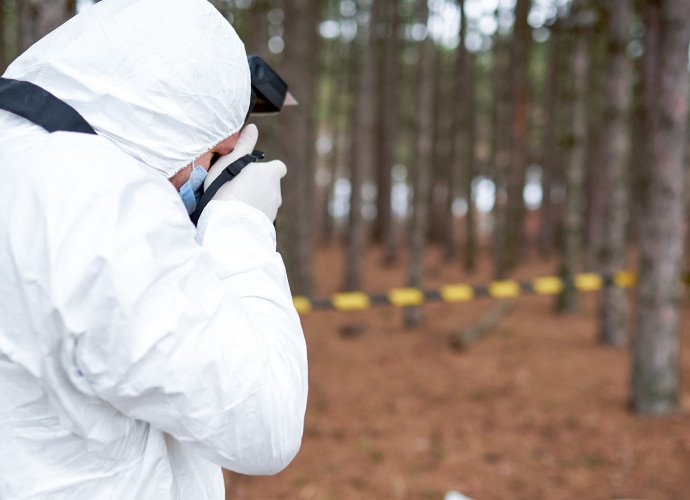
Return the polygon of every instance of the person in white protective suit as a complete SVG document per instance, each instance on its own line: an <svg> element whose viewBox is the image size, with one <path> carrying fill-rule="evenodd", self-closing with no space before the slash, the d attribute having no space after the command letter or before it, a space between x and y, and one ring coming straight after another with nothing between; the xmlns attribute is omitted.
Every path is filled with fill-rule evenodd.
<svg viewBox="0 0 690 500"><path fill-rule="evenodd" d="M197 188L214 154L241 156L252 150L258 136L254 126L243 127L249 106L250 76L244 47L230 24L205 0L104 0L87 9L35 44L10 65L3 77L34 83L74 108L97 133L50 132L21 116L0 109L0 499L224 499L222 467L244 474L275 474L292 461L301 443L307 395L307 360L304 336L292 300L282 259L276 251L273 219L280 204L280 181L286 167L279 161L252 164L219 190L194 227L181 189Z"/></svg>

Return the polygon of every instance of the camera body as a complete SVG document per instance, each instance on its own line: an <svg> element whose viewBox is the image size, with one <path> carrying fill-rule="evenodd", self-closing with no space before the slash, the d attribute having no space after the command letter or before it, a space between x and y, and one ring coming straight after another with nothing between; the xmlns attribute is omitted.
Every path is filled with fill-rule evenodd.
<svg viewBox="0 0 690 500"><path fill-rule="evenodd" d="M293 96L289 93L287 84L261 57L254 55L249 55L248 60L251 77L251 100L248 115L266 115L278 113L284 105L296 105L297 103Z"/></svg>

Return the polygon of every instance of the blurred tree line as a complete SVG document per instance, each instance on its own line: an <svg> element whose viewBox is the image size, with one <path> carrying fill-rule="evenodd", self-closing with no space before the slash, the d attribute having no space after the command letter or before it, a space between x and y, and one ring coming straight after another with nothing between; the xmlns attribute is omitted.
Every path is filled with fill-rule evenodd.
<svg viewBox="0 0 690 500"><path fill-rule="evenodd" d="M314 288L313 251L320 242L343 242L346 258L342 290L360 290L362 282L362 257L367 246L375 244L383 248L383 266L397 262L403 250L408 254L406 285L423 288L422 256L430 244L441 246L448 265L461 265L471 273L479 252L491 252L496 279L503 279L531 253L559 259L558 273L568 282L575 274L591 270L612 280L618 270L633 269L639 276L634 309L621 288L606 285L600 295L600 340L605 344L624 348L632 340L631 402L639 412L655 415L678 407L678 352L683 272L690 210L688 152L688 47L690 43L690 0L212 0L237 29L249 52L260 55L280 71L300 105L273 117L259 119L261 148L285 160L290 170L283 183L283 206L278 220L279 244L287 265L294 293L310 294ZM0 0L0 67L4 67L34 41L92 2L85 0ZM577 310L577 289L564 286L555 305L559 313ZM421 307L405 309L405 321L412 326L423 320ZM636 261L629 262L630 248L636 248Z"/></svg>

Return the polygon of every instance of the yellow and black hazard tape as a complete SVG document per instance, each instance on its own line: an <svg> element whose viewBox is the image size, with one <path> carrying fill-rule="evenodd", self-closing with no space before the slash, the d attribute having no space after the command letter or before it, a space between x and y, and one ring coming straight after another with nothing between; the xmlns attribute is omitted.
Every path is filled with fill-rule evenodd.
<svg viewBox="0 0 690 500"><path fill-rule="evenodd" d="M298 313L305 314L314 310L333 309L341 311L363 310L378 305L391 305L399 307L417 306L429 301L442 301L450 303L465 302L488 297L503 299L517 297L524 294L557 295L567 288L574 289L584 292L596 291L608 286L627 288L634 286L637 282L637 275L629 271L621 271L611 275L605 275L594 273L582 273L569 277L547 276L534 279L530 281L505 280L493 281L486 285L448 284L434 290L427 290L411 287L394 288L384 292L376 293L354 292L340 292L324 298L311 298L299 295L293 296L293 301ZM686 272L683 277L683 282L690 285L690 272Z"/></svg>

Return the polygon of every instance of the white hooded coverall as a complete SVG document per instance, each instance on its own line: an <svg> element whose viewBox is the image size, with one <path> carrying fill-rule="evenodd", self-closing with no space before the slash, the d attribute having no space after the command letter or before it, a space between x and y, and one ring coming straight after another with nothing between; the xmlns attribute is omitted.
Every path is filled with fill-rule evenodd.
<svg viewBox="0 0 690 500"><path fill-rule="evenodd" d="M169 177L242 127L248 109L250 82L245 49L233 29L206 0L103 0L81 13L33 46L10 66L4 76L37 84L73 106L99 134L49 133L25 119L0 109L0 499L224 499L221 466L245 474L273 474L283 469L296 454L301 442L307 394L306 346L280 256L276 253L274 227L261 211L237 201L211 201L195 229Z"/></svg>

